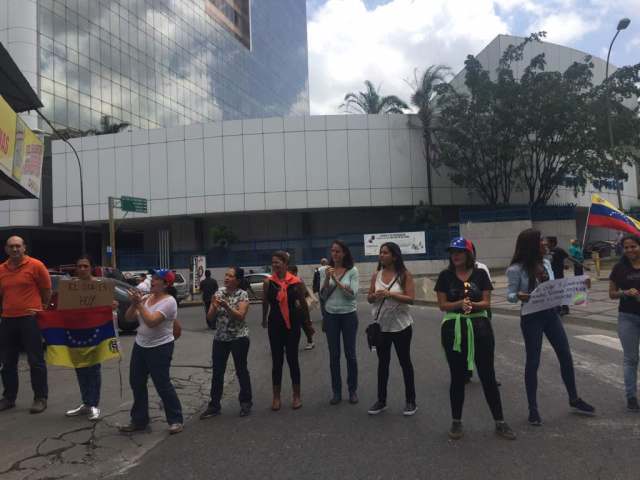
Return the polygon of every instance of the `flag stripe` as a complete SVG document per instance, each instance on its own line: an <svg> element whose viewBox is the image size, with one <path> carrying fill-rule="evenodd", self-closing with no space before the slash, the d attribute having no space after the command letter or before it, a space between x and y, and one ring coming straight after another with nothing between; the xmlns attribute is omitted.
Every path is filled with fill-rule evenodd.
<svg viewBox="0 0 640 480"><path fill-rule="evenodd" d="M41 330L49 328L78 329L84 329L100 327L109 321L113 321L111 306L102 306L89 308L64 310L46 310L38 313L38 323Z"/></svg>
<svg viewBox="0 0 640 480"><path fill-rule="evenodd" d="M95 346L107 339L115 338L115 332L112 320L99 327L88 329L77 329L49 328L42 330L42 334L47 346L56 345L65 345L70 348Z"/></svg>
<svg viewBox="0 0 640 480"><path fill-rule="evenodd" d="M604 216L596 215L597 216L591 215L588 224L589 226L606 228L623 231L632 234L639 235L640 231L632 225L618 219Z"/></svg>
<svg viewBox="0 0 640 480"><path fill-rule="evenodd" d="M103 341L96 346L91 347L71 348L60 345L49 345L46 349L46 360L48 364L53 365L76 368L80 368L92 366L113 358L119 358L120 354L117 348L118 344L115 338L111 338Z"/></svg>
<svg viewBox="0 0 640 480"><path fill-rule="evenodd" d="M616 210L614 210L604 205L598 204L593 204L591 208L590 217L604 217L613 219L627 224L633 228L633 229L638 230L640 226L638 222L634 222L633 219L622 213Z"/></svg>

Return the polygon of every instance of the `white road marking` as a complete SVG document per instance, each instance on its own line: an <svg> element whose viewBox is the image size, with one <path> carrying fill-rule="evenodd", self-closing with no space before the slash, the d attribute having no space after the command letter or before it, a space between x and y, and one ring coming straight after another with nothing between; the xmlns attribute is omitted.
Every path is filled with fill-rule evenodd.
<svg viewBox="0 0 640 480"><path fill-rule="evenodd" d="M618 338L605 335L595 334L593 335L578 335L574 338L576 338L589 342L610 348L618 351L622 351L622 347Z"/></svg>

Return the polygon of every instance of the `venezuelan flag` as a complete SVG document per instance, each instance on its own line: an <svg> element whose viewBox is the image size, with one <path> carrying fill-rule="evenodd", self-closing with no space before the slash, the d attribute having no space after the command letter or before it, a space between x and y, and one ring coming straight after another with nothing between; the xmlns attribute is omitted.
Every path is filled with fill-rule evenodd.
<svg viewBox="0 0 640 480"><path fill-rule="evenodd" d="M626 215L616 208L609 202L605 200L595 193L592 197L592 204L590 208L588 220L588 226L607 228L618 230L637 235L640 235L640 222L630 216Z"/></svg>
<svg viewBox="0 0 640 480"><path fill-rule="evenodd" d="M102 306L90 308L62 310L47 310L38 313L38 322L41 333L46 343L46 360L48 364L77 368L91 366L112 358L120 358L120 352L113 321L112 310L110 306Z"/></svg>

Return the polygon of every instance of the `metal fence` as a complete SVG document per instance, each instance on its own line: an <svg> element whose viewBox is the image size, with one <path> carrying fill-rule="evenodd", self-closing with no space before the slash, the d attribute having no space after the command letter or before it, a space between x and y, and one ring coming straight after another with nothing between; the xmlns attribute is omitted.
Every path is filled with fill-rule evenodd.
<svg viewBox="0 0 640 480"><path fill-rule="evenodd" d="M364 257L364 234L346 234L333 237L315 237L292 239L276 239L233 243L229 248L213 248L206 252L197 251L177 252L171 252L171 268L189 268L192 256L205 254L207 258L207 266L212 268L232 265L245 266L265 266L270 264L272 252L276 250L284 250L290 253L294 262L300 264L317 264L321 258L328 256L331 243L337 237L348 245L356 262L373 261L374 257ZM446 248L451 238L459 235L459 226L455 224L450 226L434 227L425 230L426 248L425 254L407 256L411 260L430 260L447 258ZM118 255L118 265L121 270L144 270L158 265L159 259L159 252L148 252L133 250L119 250ZM403 231L419 231L424 229L419 227L409 228L405 227Z"/></svg>

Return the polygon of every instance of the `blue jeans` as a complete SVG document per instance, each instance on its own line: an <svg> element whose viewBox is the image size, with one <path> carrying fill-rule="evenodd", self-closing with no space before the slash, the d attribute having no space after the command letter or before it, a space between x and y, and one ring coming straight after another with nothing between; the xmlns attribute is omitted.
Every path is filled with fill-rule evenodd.
<svg viewBox="0 0 640 480"><path fill-rule="evenodd" d="M549 309L521 317L521 328L524 338L526 351L525 382L527 397L530 410L537 410L537 371L540 363L543 335L545 335L553 348L560 363L561 375L568 393L569 400L572 401L578 398L572 357L567 337L559 316L555 309Z"/></svg>
<svg viewBox="0 0 640 480"><path fill-rule="evenodd" d="M624 373L625 391L627 398L637 397L637 373L639 357L640 333L640 315L629 313L619 312L618 321L618 332L623 350L623 367Z"/></svg>
<svg viewBox="0 0 640 480"><path fill-rule="evenodd" d="M101 364L97 364L89 367L76 368L76 373L81 394L82 402L85 405L91 407L96 407L99 405L101 388Z"/></svg>
<svg viewBox="0 0 640 480"><path fill-rule="evenodd" d="M341 357L340 338L342 333L345 356L347 364L347 381L349 393L353 393L357 391L358 375L358 371L356 353L356 339L358 324L358 319L356 311L344 314L333 314L325 311L323 322L324 320L330 358L330 366L332 386L334 397L341 398L342 394L342 384L340 358Z"/></svg>
<svg viewBox="0 0 640 480"><path fill-rule="evenodd" d="M183 423L181 405L170 377L170 367L174 345L174 341L156 347L144 348L135 343L131 354L130 371L130 385L133 391L134 401L131 411L131 419L133 424L140 427L146 426L149 422L147 381L150 376L164 407L166 418L168 424Z"/></svg>

